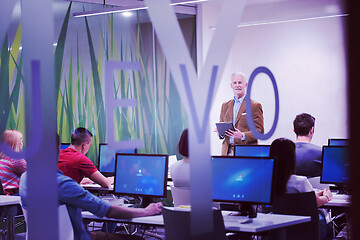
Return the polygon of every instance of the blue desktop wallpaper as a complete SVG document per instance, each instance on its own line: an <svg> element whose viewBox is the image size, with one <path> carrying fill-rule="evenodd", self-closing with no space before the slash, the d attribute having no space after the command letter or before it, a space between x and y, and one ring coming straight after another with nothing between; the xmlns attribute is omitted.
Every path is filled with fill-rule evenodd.
<svg viewBox="0 0 360 240"><path fill-rule="evenodd" d="M235 156L254 157L269 157L270 147L271 146L263 145L265 146L257 145L236 145L235 148Z"/></svg>
<svg viewBox="0 0 360 240"><path fill-rule="evenodd" d="M238 158L212 158L213 180L213 199L218 200L246 202L269 203L271 199L271 193L274 159Z"/></svg>
<svg viewBox="0 0 360 240"><path fill-rule="evenodd" d="M164 192L165 185L166 179L165 172L166 174L166 156L146 155L117 155L116 171L115 180L114 191L117 193L127 194L146 195L163 196Z"/></svg>
<svg viewBox="0 0 360 240"><path fill-rule="evenodd" d="M67 148L71 145L68 143L61 143L60 149L62 150Z"/></svg>
<svg viewBox="0 0 360 240"><path fill-rule="evenodd" d="M334 147L324 146L323 149L322 172L321 181L331 183L349 183L349 153L347 147Z"/></svg>
<svg viewBox="0 0 360 240"><path fill-rule="evenodd" d="M98 168L100 172L115 172L115 157L116 153L135 153L135 149L131 149L123 150L124 149L119 150L115 150L109 147L107 146L109 145L100 144L99 147L99 163Z"/></svg>
<svg viewBox="0 0 360 240"><path fill-rule="evenodd" d="M329 139L328 144L330 146L348 146L349 144L349 139Z"/></svg>

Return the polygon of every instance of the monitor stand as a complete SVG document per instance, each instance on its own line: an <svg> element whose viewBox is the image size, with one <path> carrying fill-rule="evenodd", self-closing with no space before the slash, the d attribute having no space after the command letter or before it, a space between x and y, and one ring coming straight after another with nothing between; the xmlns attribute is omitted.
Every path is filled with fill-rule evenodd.
<svg viewBox="0 0 360 240"><path fill-rule="evenodd" d="M237 211L236 213L232 213L231 215L236 216L248 216L250 218L256 218L257 216L256 208L252 205L248 203L240 203L240 205L238 209L235 211Z"/></svg>
<svg viewBox="0 0 360 240"><path fill-rule="evenodd" d="M349 195L350 193L349 189L349 185L347 184L336 184L337 187L339 192L337 193L340 194L344 194Z"/></svg>
<svg viewBox="0 0 360 240"><path fill-rule="evenodd" d="M255 218L257 217L257 213L255 207L253 205L246 203L241 203L240 206L240 215L243 216L248 216L250 218Z"/></svg>

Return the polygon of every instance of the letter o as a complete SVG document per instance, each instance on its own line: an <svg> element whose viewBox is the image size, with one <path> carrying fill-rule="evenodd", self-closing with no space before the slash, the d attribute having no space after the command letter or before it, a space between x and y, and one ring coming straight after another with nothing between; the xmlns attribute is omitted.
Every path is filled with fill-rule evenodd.
<svg viewBox="0 0 360 240"><path fill-rule="evenodd" d="M270 138L273 134L276 128L278 122L279 114L279 95L277 85L274 77L272 73L268 68L261 66L260 66L253 71L249 79L248 84L248 91L245 98L246 104L247 119L248 125L251 131L255 138L262 140L266 140ZM259 73L264 73L270 77L273 87L275 95L275 116L272 127L271 128L269 132L264 134L261 133L257 130L253 121L252 115L251 102L250 97L252 84L255 78Z"/></svg>

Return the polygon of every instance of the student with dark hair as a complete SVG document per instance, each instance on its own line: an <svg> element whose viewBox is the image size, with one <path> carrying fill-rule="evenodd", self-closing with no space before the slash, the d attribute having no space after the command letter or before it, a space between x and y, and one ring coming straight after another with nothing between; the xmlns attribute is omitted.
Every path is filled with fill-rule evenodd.
<svg viewBox="0 0 360 240"><path fill-rule="evenodd" d="M277 157L278 161L276 174L275 179L275 194L291 193L306 192L313 191L313 187L307 179L307 178L303 176L295 175L294 171L296 162L295 148L295 144L291 140L284 138L278 138L271 143L270 150L270 157ZM317 205L321 206L331 200L332 194L330 190L324 189L324 190L316 193Z"/></svg>
<svg viewBox="0 0 360 240"><path fill-rule="evenodd" d="M179 153L185 157L185 158L172 164L170 167L170 173L175 187L183 188L186 189L190 189L190 165L189 161L188 144L188 129L185 129L182 134L179 141L178 145L178 149Z"/></svg>
<svg viewBox="0 0 360 240"><path fill-rule="evenodd" d="M100 173L89 158L84 155L88 152L92 142L92 133L84 127L80 127L75 130L71 136L71 143L69 147L65 149L61 150L59 159L58 163L58 167L65 175L70 177L80 184L84 177L87 177L94 182L104 187L109 188L113 182L113 178L107 178Z"/></svg>
<svg viewBox="0 0 360 240"><path fill-rule="evenodd" d="M278 138L271 143L270 150L270 157L274 157L278 159L278 160L275 178L275 186L274 190L276 195L280 195L286 193L293 193L310 192L314 190L308 179L304 176L295 175L295 166L296 162L295 145L292 141L286 138ZM327 189L323 190L315 193L318 208L319 207L330 201L332 197L331 191ZM325 239L327 230L326 222L323 216L319 212L320 224L320 231L321 239Z"/></svg>
<svg viewBox="0 0 360 240"><path fill-rule="evenodd" d="M296 149L296 161L295 174L304 176L309 177L316 177L321 175L321 165L322 151L321 147L310 143L314 134L315 118L309 114L305 113L297 115L293 122L294 130L296 137L296 143L295 141Z"/></svg>

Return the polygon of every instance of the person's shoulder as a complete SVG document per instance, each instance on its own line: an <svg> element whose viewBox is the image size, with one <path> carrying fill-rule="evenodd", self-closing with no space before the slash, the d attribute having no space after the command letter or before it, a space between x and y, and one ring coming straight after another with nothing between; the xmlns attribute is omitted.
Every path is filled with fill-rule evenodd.
<svg viewBox="0 0 360 240"><path fill-rule="evenodd" d="M231 99L230 100L223 103L222 106L227 106L225 105L233 104L233 101L235 100Z"/></svg>
<svg viewBox="0 0 360 240"><path fill-rule="evenodd" d="M257 100L250 99L252 107L253 106L260 106L261 107L262 106L261 103L256 101Z"/></svg>

